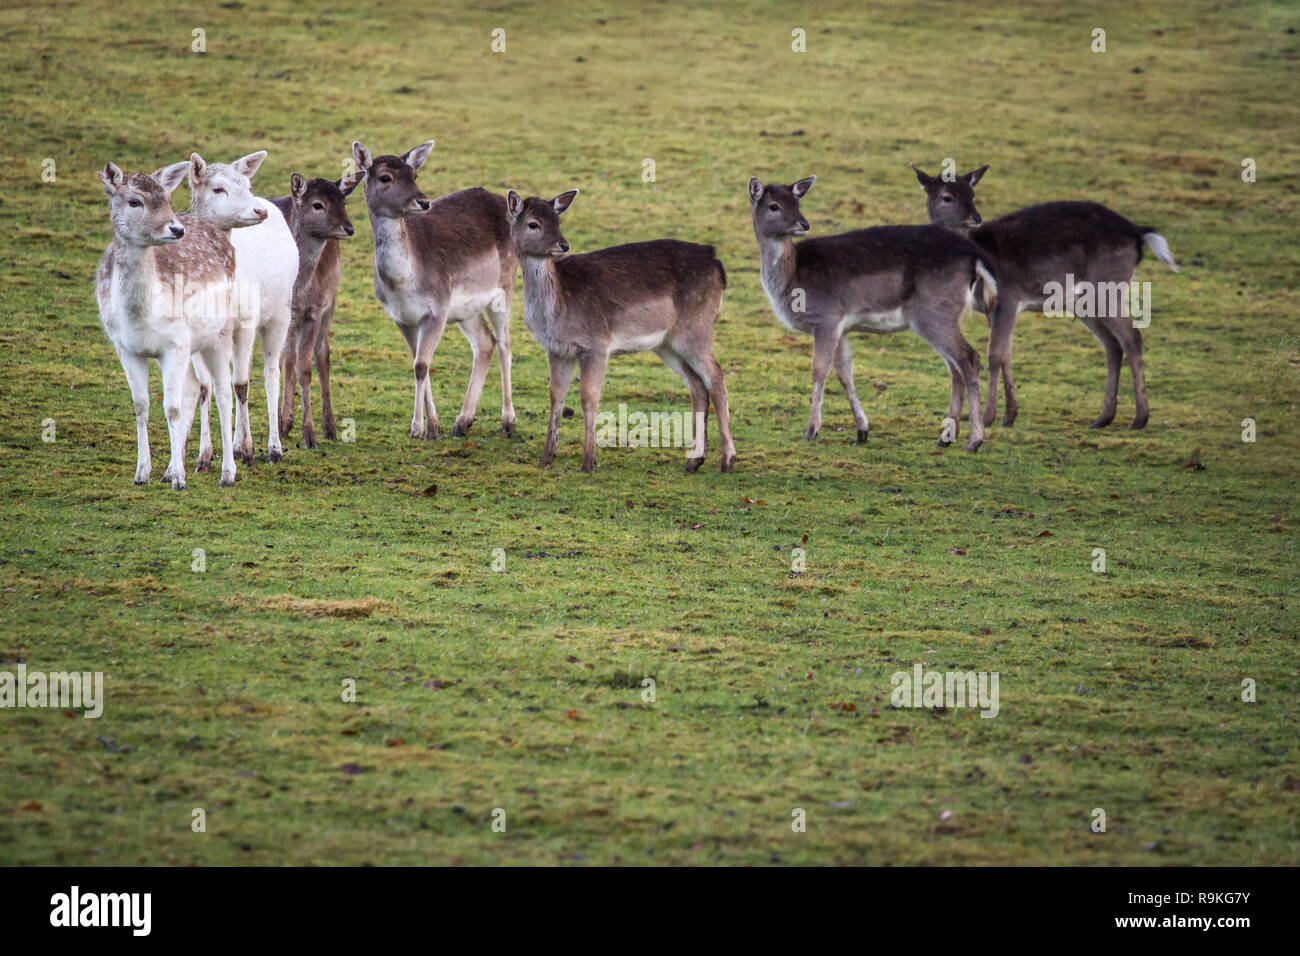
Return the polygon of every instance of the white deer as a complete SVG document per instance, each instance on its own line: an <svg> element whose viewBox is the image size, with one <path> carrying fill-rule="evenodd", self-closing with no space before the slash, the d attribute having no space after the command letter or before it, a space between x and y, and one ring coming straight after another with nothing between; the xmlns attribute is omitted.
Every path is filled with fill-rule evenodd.
<svg viewBox="0 0 1300 956"><path fill-rule="evenodd" d="M271 201L252 195L250 180L268 154L260 150L228 164L207 163L195 152L186 166L191 188L191 213L225 232L236 252L236 282L239 294L233 337L233 384L236 401L235 443L239 460L251 466L255 458L248 399L255 336L261 339L268 415L267 459L274 463L282 458L279 419L281 376L281 359L291 319L292 294L298 271L298 246L283 215ZM212 450L209 426L209 395L206 389L201 393L203 408L200 426L200 453L197 471L211 467Z"/></svg>

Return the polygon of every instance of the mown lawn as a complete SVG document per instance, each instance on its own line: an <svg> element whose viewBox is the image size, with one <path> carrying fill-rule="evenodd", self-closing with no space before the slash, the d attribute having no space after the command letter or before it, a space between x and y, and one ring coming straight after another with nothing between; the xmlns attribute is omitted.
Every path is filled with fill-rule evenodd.
<svg viewBox="0 0 1300 956"><path fill-rule="evenodd" d="M503 4L482 13L432 2L335 3L324 15L272 0L261 4L24 3L0 10L0 251L0 669L104 671L107 701L97 721L54 710L0 710L0 863L156 864L451 863L1300 864L1296 540L1300 345L1296 247L1300 14L1269 3L938 4ZM409 440L412 380L405 344L371 293L371 231L358 193L333 339L335 406L357 437L242 470L235 490L196 474L183 494L158 483L167 443L160 401L153 407L154 485L134 488L135 444L126 379L98 324L91 274L111 234L97 167L149 171L198 150L210 161L270 150L254 185L283 196L291 171L338 177L353 140L398 153L432 137L438 144L419 181L431 196L476 184L546 195L581 187L564 229L576 252L661 235L715 243L731 277L716 345L728 378L740 462L734 475L718 475L716 431L704 470L687 478L675 449L602 449L594 475L579 473L581 414L565 422L557 464L537 469L547 409L545 356L514 311L516 437L500 436L495 371L468 439ZM855 447L847 402L832 383L820 440L804 444L811 344L777 325L760 288L745 182L820 177L803 207L817 233L923 219L923 200L906 162L937 165L992 166L978 192L986 219L1044 199L1095 198L1167 236L1183 273L1144 260L1155 312L1146 336L1151 425L1135 433L1127 369L1115 427L1089 431L1102 399L1103 353L1079 323L1022 315L1015 342L1021 416L974 455L934 448L949 391L946 370L917 336L860 340L854 351L872 439ZM914 665L1000 674L1000 711L892 709L890 676ZM612 363L604 408L685 409L685 387L652 356ZM432 387L447 431L463 394L470 350L453 330L436 356ZM255 437L265 447L260 368L253 376ZM966 334L981 351L988 333L976 314ZM1107 53L1091 53L1093 29L1106 30ZM1094 808L1106 810L1107 833L1091 832Z"/></svg>

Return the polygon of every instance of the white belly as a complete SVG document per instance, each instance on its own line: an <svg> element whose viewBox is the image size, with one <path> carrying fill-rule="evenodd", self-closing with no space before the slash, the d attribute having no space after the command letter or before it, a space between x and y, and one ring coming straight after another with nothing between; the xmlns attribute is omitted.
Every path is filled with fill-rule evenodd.
<svg viewBox="0 0 1300 956"><path fill-rule="evenodd" d="M901 331L908 328L908 320L904 317L901 307L887 312L859 312L848 317L847 327L879 333L889 333Z"/></svg>

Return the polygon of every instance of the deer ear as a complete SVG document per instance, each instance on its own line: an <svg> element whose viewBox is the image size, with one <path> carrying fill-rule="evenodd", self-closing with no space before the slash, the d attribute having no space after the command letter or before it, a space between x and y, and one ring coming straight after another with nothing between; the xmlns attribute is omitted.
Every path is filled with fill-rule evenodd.
<svg viewBox="0 0 1300 956"><path fill-rule="evenodd" d="M109 160L103 170L98 171L98 177L103 185L107 196L111 198L124 183L125 177L121 169Z"/></svg>
<svg viewBox="0 0 1300 956"><path fill-rule="evenodd" d="M507 194L507 210L509 218L513 222L518 218L522 211L524 202L521 196L511 188Z"/></svg>
<svg viewBox="0 0 1300 956"><path fill-rule="evenodd" d="M990 167L986 165L968 173L963 177L971 187L976 186Z"/></svg>
<svg viewBox="0 0 1300 956"><path fill-rule="evenodd" d="M246 156L242 157L231 164L239 173L249 179L254 176L262 163L266 159L268 154L265 150L260 150Z"/></svg>
<svg viewBox="0 0 1300 956"><path fill-rule="evenodd" d="M358 170L364 173L369 170L373 162L373 158L369 150L357 140L352 145L352 155Z"/></svg>
<svg viewBox="0 0 1300 956"><path fill-rule="evenodd" d="M198 153L192 153L189 162L188 176L190 180L191 188L204 179L207 171L207 164Z"/></svg>
<svg viewBox="0 0 1300 956"><path fill-rule="evenodd" d="M291 196L295 203L300 202L305 194L307 186L306 180L298 172L292 172L290 181L291 189Z"/></svg>
<svg viewBox="0 0 1300 956"><path fill-rule="evenodd" d="M337 186L343 194L345 198L351 194L364 180L366 175L364 172L356 172L343 177L338 181Z"/></svg>
<svg viewBox="0 0 1300 956"><path fill-rule="evenodd" d="M751 204L757 204L763 194L764 188L763 184L755 177L751 177L748 186L748 191L749 199Z"/></svg>
<svg viewBox="0 0 1300 956"><path fill-rule="evenodd" d="M169 193L173 192L184 179L190 168L190 163L183 161L162 168L154 172L151 176Z"/></svg>
<svg viewBox="0 0 1300 956"><path fill-rule="evenodd" d="M579 189L571 189L556 196L552 201L552 205L558 215L563 215L571 205L574 199L579 193Z"/></svg>
<svg viewBox="0 0 1300 956"><path fill-rule="evenodd" d="M923 189L925 189L935 182L935 178L927 174L913 163L909 163L916 176L918 181Z"/></svg>
<svg viewBox="0 0 1300 956"><path fill-rule="evenodd" d="M791 185L791 189L797 199L802 199L810 189L816 179L815 174L804 179L799 180Z"/></svg>
<svg viewBox="0 0 1300 956"><path fill-rule="evenodd" d="M430 140L408 151L402 158L409 166L418 171L424 164L435 145L434 141Z"/></svg>

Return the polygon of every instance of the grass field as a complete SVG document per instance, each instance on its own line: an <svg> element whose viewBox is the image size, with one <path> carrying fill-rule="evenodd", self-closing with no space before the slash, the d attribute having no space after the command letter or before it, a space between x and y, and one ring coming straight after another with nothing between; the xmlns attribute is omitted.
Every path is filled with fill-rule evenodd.
<svg viewBox="0 0 1300 956"><path fill-rule="evenodd" d="M1203 2L979 5L920 2L724 5L504 3L478 13L434 2L336 3L322 16L275 0L260 4L20 3L0 11L0 250L0 669L104 671L106 704L99 720L56 709L0 711L0 864L769 864L1300 864L1300 689L1296 557L1300 347L1297 243L1300 16L1289 4ZM284 196L290 172L338 177L354 138L383 154L432 139L438 144L419 181L430 196L477 184L544 195L581 187L564 229L576 252L662 235L716 244L730 277L715 347L728 376L739 459L735 475L718 475L716 431L704 470L687 478L675 449L602 449L594 475L580 474L581 413L565 422L556 465L538 470L547 406L545 356L514 309L516 436L501 436L495 371L469 438L409 440L412 378L404 342L372 294L370 227L358 192L332 344L336 414L355 420L355 443L331 443L242 470L234 490L200 474L179 494L159 482L167 442L160 400L152 408L155 483L134 488L135 440L126 379L99 326L91 274L112 233L96 168L149 171L199 150L209 161L269 150L255 187ZM1095 199L1163 232L1184 270L1176 276L1147 256L1137 278L1153 282L1154 317L1145 334L1151 424L1131 433L1132 389L1124 371L1116 426L1089 431L1102 400L1104 354L1080 323L1024 314L1015 339L1021 416L973 454L934 448L949 391L946 369L916 335L859 340L854 358L873 436L856 447L846 400L831 384L820 439L805 444L811 343L778 326L761 290L745 182L820 177L803 206L816 234L925 217L908 161L934 167L992 165L977 193L986 219L1047 199ZM891 674L925 668L998 672L1001 711L893 709ZM652 356L612 362L603 408L686 409L684 386ZM435 356L432 387L447 434L469 374L469 349L454 330ZM254 435L265 451L260 359L253 378ZM975 314L966 335L982 352L988 331ZM1091 53L1093 29L1106 30L1107 53Z"/></svg>

